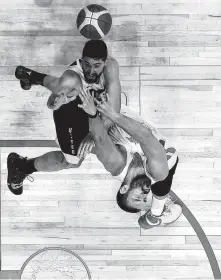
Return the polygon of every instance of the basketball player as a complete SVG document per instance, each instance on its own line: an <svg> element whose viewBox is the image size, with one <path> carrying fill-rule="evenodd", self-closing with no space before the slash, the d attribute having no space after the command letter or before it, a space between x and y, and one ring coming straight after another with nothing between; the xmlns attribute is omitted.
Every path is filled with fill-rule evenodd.
<svg viewBox="0 0 221 280"><path fill-rule="evenodd" d="M120 112L121 102L121 87L119 79L119 67L117 61L108 55L107 47L103 40L91 40L85 43L82 54L82 58L77 60L70 65L60 78L56 78L49 75L43 74L22 66L17 67L15 73L16 78L20 80L21 87L25 90L29 90L32 85L41 85L47 88L52 92L47 103L49 108L53 109L53 115L57 137L57 142L60 147L61 151L53 151L33 159L27 159L15 153L10 153L7 160L8 174L7 183L9 188L12 193L18 195L22 194L23 188L23 182L26 177L36 171L42 171L46 172L62 170L62 169L79 167L84 158L79 159L77 155L78 148L83 139L86 146L89 153L93 146L92 136L88 134L89 130L88 117L92 117L83 110L79 94L85 91L91 91L98 100L101 93L108 92L117 112ZM110 127L112 123L109 119L104 117L103 120L106 128Z"/></svg>
<svg viewBox="0 0 221 280"><path fill-rule="evenodd" d="M134 213L143 210L147 210L146 214L140 217L139 222L140 226L146 229L156 226L169 224L177 220L182 213L182 209L180 205L174 204L168 194L171 188L173 178L178 162L177 152L159 132L152 124L145 122L138 116L136 116L137 120L126 115L132 115L130 111L122 106L121 113L116 112L114 106L101 95L101 102L94 98L97 105L97 110L106 116L117 125L112 130L109 137L100 117L96 113L95 105L90 95L87 93L80 93L80 97L83 103L83 108L86 109L97 117L89 120L90 130L95 140L95 152L98 158L103 164L106 170L110 172L115 178L119 179L122 183L117 196L118 205L125 211Z"/></svg>

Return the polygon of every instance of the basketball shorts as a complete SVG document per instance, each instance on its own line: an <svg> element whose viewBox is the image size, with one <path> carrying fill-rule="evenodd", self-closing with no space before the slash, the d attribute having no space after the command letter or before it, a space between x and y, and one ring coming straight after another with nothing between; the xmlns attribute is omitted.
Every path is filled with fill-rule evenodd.
<svg viewBox="0 0 221 280"><path fill-rule="evenodd" d="M58 110L53 111L53 116L57 135L56 142L60 148L64 156L68 163L77 164L80 160L77 156L78 149L82 141L87 135L89 131L89 127L88 116L82 109L78 107L78 104L82 104L78 96L76 99L72 101L67 104L62 105Z"/></svg>

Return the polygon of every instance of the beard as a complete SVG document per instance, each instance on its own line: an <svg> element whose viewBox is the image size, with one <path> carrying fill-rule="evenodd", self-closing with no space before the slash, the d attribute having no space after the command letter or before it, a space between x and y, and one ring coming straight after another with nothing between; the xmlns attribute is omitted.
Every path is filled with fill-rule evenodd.
<svg viewBox="0 0 221 280"><path fill-rule="evenodd" d="M91 77L89 73L84 71L84 70L83 68L83 72L85 80L87 83L97 83L100 77L103 72L102 70L100 74L98 74L94 73Z"/></svg>
<svg viewBox="0 0 221 280"><path fill-rule="evenodd" d="M148 192L149 194L151 182L150 178L149 178L145 175L139 175L135 177L132 181L130 185L130 189L140 188L143 192L147 194ZM136 180L136 184L135 182Z"/></svg>
<svg viewBox="0 0 221 280"><path fill-rule="evenodd" d="M150 189L151 181L150 179L145 173L142 161L142 159L139 153L135 153L133 159L133 167L136 171L132 180L130 184L130 189L139 188L145 193L149 193Z"/></svg>

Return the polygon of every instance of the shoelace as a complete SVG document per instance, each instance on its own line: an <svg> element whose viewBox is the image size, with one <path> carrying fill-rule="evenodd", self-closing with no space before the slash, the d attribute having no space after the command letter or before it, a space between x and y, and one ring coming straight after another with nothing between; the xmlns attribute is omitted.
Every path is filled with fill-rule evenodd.
<svg viewBox="0 0 221 280"><path fill-rule="evenodd" d="M34 178L31 176L29 175L28 174L26 178L31 182L34 182Z"/></svg>
<svg viewBox="0 0 221 280"><path fill-rule="evenodd" d="M172 197L169 195L167 199L168 199L165 204L165 209L162 214L162 215L166 216L170 215L170 209L173 204L174 206L174 204L176 200L172 201Z"/></svg>
<svg viewBox="0 0 221 280"><path fill-rule="evenodd" d="M23 181L20 183L18 183L15 185L13 187L14 190L21 188L23 185ZM28 176L26 178L31 182L35 181L33 180L35 179L31 176L27 175Z"/></svg>
<svg viewBox="0 0 221 280"><path fill-rule="evenodd" d="M177 199L176 199L173 201L171 196L169 195L168 194L167 201L165 203L165 207L169 208L174 204Z"/></svg>

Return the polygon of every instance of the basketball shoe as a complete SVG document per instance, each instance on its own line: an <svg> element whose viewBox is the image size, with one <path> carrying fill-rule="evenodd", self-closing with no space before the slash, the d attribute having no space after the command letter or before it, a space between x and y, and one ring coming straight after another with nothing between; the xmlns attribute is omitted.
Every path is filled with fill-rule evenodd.
<svg viewBox="0 0 221 280"><path fill-rule="evenodd" d="M165 226L174 222L181 216L182 212L182 208L180 205L176 204L172 200L170 196L168 196L165 204L164 209L161 215L159 216L155 216L151 213L151 209L147 211L144 215L139 218L138 222L141 228L148 229L149 229L156 226Z"/></svg>
<svg viewBox="0 0 221 280"><path fill-rule="evenodd" d="M44 79L47 75L33 70L20 65L21 66L17 66L15 72L15 76L20 82L21 88L25 90L29 90L32 86L33 85L43 85L43 81Z"/></svg>
<svg viewBox="0 0 221 280"><path fill-rule="evenodd" d="M30 75L32 70L23 66L17 66L16 70L15 71L15 76L19 81L20 79L20 84L22 89L27 90L31 89L32 83L30 79Z"/></svg>
<svg viewBox="0 0 221 280"><path fill-rule="evenodd" d="M25 158L15 153L11 153L8 155L7 162L7 167L8 171L7 184L9 189L13 194L17 195L21 195L23 192L23 182L27 176L29 181L34 181L34 179L27 173L26 168L28 160L27 157Z"/></svg>

